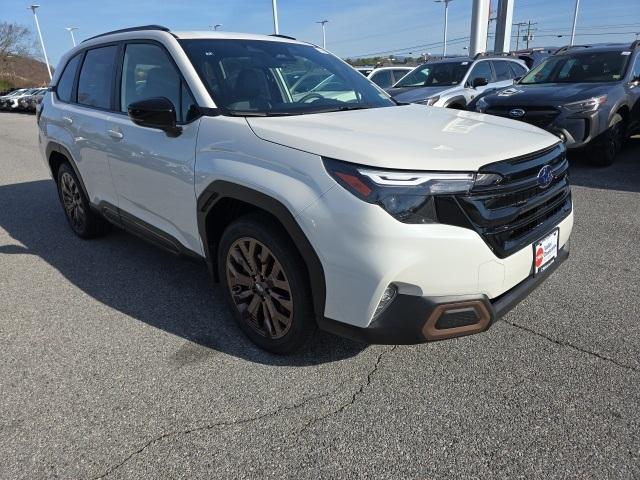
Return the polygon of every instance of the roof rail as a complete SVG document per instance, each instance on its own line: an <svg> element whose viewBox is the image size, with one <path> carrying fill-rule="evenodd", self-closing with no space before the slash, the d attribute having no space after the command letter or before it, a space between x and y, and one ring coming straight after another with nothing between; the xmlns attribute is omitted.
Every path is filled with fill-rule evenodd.
<svg viewBox="0 0 640 480"><path fill-rule="evenodd" d="M297 40L297 39L293 37L285 35L279 34L270 34L269 36L281 38L292 40L298 41Z"/></svg>
<svg viewBox="0 0 640 480"><path fill-rule="evenodd" d="M499 53L491 52L479 52L472 58L475 60L482 57L500 57L515 56L515 53L509 52L503 52Z"/></svg>
<svg viewBox="0 0 640 480"><path fill-rule="evenodd" d="M593 46L591 45L567 45L560 48L553 53L555 54L562 53L573 49L584 48L590 48Z"/></svg>
<svg viewBox="0 0 640 480"><path fill-rule="evenodd" d="M142 26L133 27L111 31L100 34L86 39L81 42L83 43L92 39L99 38L105 36L114 34L130 32L139 31L145 31L154 30L168 32L170 33L170 29L166 27L159 25L146 25Z"/></svg>

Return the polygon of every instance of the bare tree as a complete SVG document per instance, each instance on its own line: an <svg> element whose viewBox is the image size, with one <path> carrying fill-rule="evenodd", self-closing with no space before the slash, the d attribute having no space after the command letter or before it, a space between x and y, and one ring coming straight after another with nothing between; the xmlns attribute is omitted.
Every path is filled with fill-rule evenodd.
<svg viewBox="0 0 640 480"><path fill-rule="evenodd" d="M35 40L30 29L27 27L16 23L0 22L0 59L5 59L10 55L31 56L34 52Z"/></svg>

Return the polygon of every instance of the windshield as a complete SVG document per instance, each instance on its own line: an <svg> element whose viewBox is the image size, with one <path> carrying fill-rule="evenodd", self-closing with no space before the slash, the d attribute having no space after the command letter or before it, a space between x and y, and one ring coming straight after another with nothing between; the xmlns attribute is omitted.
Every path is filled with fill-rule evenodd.
<svg viewBox="0 0 640 480"><path fill-rule="evenodd" d="M441 86L453 86L461 83L472 62L466 61L458 62L446 62L426 64L419 66L396 83L393 87L418 87Z"/></svg>
<svg viewBox="0 0 640 480"><path fill-rule="evenodd" d="M232 115L292 115L344 110L393 106L394 102L361 74L332 55L314 46L272 41L224 39L181 40L180 42L217 106Z"/></svg>
<svg viewBox="0 0 640 480"><path fill-rule="evenodd" d="M622 79L630 56L629 52L613 51L606 52L583 52L571 55L552 56L532 70L519 82L522 84L563 83L589 83L618 81Z"/></svg>

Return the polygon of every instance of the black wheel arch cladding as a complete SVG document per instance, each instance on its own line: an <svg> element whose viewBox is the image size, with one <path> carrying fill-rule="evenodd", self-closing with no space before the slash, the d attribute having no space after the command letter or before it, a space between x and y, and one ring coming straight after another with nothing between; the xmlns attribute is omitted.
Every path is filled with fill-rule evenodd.
<svg viewBox="0 0 640 480"><path fill-rule="evenodd" d="M326 285L323 267L317 254L296 220L287 207L275 198L245 186L222 180L217 180L208 185L199 197L197 204L198 227L205 252L206 261L213 276L217 281L217 251L218 245L215 238L209 238L210 229L207 228L208 217L220 205L222 200L229 199L237 200L250 205L273 216L280 224L291 239L303 259L308 274L313 300L314 315L318 318L323 318L326 298Z"/></svg>

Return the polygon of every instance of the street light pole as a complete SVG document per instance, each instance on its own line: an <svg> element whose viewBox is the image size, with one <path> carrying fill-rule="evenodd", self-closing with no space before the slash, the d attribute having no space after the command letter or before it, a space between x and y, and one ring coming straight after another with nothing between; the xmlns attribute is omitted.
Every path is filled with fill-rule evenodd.
<svg viewBox="0 0 640 480"><path fill-rule="evenodd" d="M325 27L327 22L328 23L329 21L325 19L326 20L319 21L315 23L321 24L322 30L322 45L323 49L326 49L326 32Z"/></svg>
<svg viewBox="0 0 640 480"><path fill-rule="evenodd" d="M574 14L573 25L571 37L570 45L574 45L574 41L576 29L578 15L579 9L580 0L576 0Z"/></svg>
<svg viewBox="0 0 640 480"><path fill-rule="evenodd" d="M436 3L444 3L445 7L444 25L443 42L443 56L446 56L447 50L447 41L448 19L448 7L449 3L454 0L435 0Z"/></svg>
<svg viewBox="0 0 640 480"><path fill-rule="evenodd" d="M35 4L32 5L27 8L31 9L33 13L41 45L45 61L50 79L52 79L52 75L44 43L39 24L38 18L36 12L36 11L41 5Z"/></svg>
<svg viewBox="0 0 640 480"><path fill-rule="evenodd" d="M74 47L76 46L76 42L73 31L78 29L76 28L78 27L65 27L66 30L70 33L72 41Z"/></svg>
<svg viewBox="0 0 640 480"><path fill-rule="evenodd" d="M272 0L273 21L274 29L274 34L278 35L279 33L278 17L277 8L277 0Z"/></svg>

